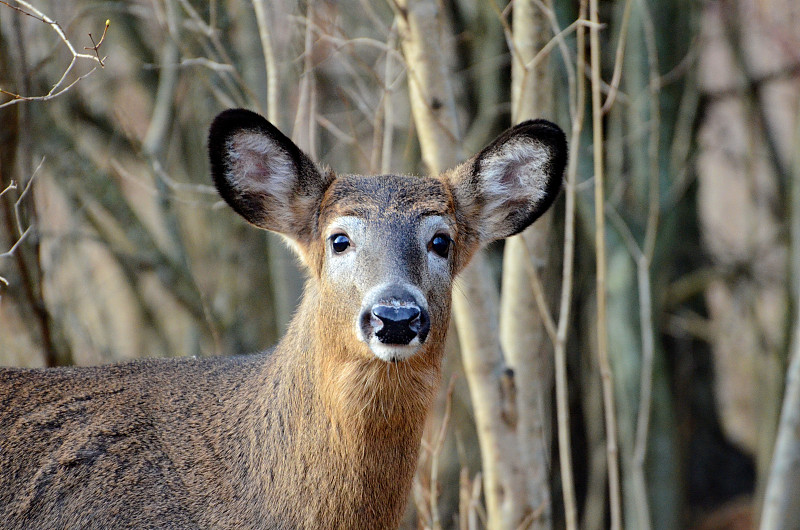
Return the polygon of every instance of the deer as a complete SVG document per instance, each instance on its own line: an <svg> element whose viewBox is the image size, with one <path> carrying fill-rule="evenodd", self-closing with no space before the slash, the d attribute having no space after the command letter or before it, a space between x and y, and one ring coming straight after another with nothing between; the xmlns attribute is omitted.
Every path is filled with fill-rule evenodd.
<svg viewBox="0 0 800 530"><path fill-rule="evenodd" d="M308 272L300 304L285 334L274 349L257 354L226 357L151 359L101 366L0 370L0 528L173 528L378 529L399 527L413 480L426 417L439 387L454 279L483 245L521 232L547 210L559 194L568 149L563 131L546 120L527 121L507 130L477 154L456 167L435 176L338 174L317 164L264 117L245 109L230 109L216 116L210 128L208 146L212 178L222 199L251 225L280 234L289 243Z"/></svg>

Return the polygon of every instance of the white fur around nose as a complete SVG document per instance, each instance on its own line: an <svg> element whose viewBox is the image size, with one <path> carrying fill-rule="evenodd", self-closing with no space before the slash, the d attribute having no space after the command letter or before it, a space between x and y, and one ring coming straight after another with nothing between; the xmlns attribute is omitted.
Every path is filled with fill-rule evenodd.
<svg viewBox="0 0 800 530"><path fill-rule="evenodd" d="M407 345L389 345L381 343L377 337L373 336L368 345L373 354L380 359L386 362L402 361L409 358L417 352L421 345L417 336Z"/></svg>
<svg viewBox="0 0 800 530"><path fill-rule="evenodd" d="M246 131L233 134L227 143L228 163L226 169L225 177L234 189L242 190L259 193L266 193L282 199L290 197L296 181L296 174L294 165L290 157L267 136L262 133Z"/></svg>

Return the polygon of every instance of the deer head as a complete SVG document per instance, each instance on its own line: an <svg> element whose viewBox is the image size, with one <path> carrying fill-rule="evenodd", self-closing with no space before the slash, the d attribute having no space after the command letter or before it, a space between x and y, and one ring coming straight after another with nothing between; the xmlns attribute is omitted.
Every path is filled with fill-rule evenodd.
<svg viewBox="0 0 800 530"><path fill-rule="evenodd" d="M566 158L566 141L561 129L544 120L528 121L508 130L475 156L454 169L437 176L380 175L376 176L338 175L313 163L297 146L261 116L245 110L230 110L220 114L212 125L209 146L213 176L221 196L252 225L279 233L289 242L310 272L310 286L318 298L319 314L306 325L326 334L348 354L388 362L404 361L419 356L439 355L449 320L452 281L481 245L519 233L550 207L560 189Z"/></svg>

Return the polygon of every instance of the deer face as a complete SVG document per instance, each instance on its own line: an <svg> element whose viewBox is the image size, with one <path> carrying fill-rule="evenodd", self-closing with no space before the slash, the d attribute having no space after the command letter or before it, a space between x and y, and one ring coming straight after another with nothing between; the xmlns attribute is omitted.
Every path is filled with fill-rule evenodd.
<svg viewBox="0 0 800 530"><path fill-rule="evenodd" d="M520 232L547 209L557 195L566 158L566 143L561 130L545 121L527 122L506 132L476 156L456 168L436 177L336 175L316 167L293 143L259 115L241 109L220 113L211 128L209 144L213 178L222 197L251 224L279 233L287 239L309 269L318 294L321 316L334 339L357 346L348 350L386 361L402 361L429 348L431 342L441 347L449 321L451 289L456 274L482 244Z"/></svg>
<svg viewBox="0 0 800 530"><path fill-rule="evenodd" d="M369 353L385 361L398 361L408 358L426 344L431 328L438 330L447 326L449 293L455 270L453 241L458 232L452 201L444 184L437 179L387 175L378 177L346 176L337 178L325 193L320 210L321 271L320 279L325 297L332 302L346 305L354 338L368 347Z"/></svg>

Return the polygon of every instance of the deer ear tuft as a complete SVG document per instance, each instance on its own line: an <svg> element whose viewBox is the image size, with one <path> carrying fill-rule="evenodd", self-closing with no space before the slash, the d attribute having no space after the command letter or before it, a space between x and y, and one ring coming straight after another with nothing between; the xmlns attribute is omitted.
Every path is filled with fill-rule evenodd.
<svg viewBox="0 0 800 530"><path fill-rule="evenodd" d="M287 137L260 115L244 109L232 109L223 112L217 116L211 126L209 136L209 154L213 179L222 198L238 213L253 225L280 233L294 240L301 240L312 230L311 224L324 192L332 180L332 175L321 173L312 161Z"/></svg>
<svg viewBox="0 0 800 530"><path fill-rule="evenodd" d="M567 147L565 135L559 127L545 120L535 120L522 123L506 131L474 157L448 174L447 179L452 187L459 208L466 212L467 222L477 230L479 242L483 244L519 233L532 223L552 205L560 190L567 157Z"/></svg>

